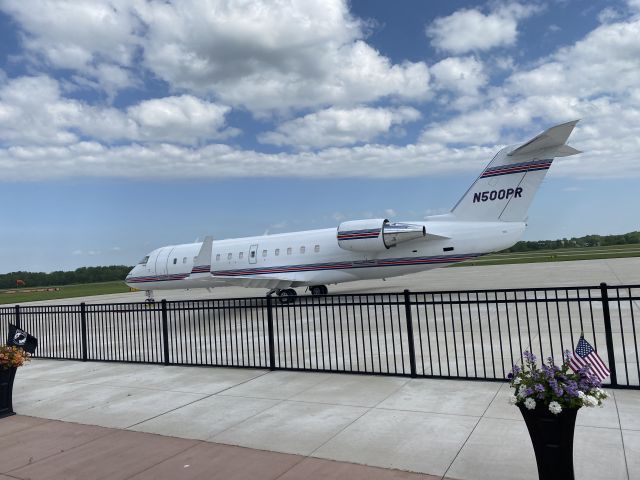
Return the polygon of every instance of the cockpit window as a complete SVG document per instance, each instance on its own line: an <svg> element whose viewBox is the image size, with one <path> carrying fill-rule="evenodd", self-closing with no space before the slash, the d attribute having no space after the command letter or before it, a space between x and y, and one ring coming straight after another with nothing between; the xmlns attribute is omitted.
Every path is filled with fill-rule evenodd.
<svg viewBox="0 0 640 480"><path fill-rule="evenodd" d="M149 256L145 256L139 263L141 265L146 265L149 259Z"/></svg>

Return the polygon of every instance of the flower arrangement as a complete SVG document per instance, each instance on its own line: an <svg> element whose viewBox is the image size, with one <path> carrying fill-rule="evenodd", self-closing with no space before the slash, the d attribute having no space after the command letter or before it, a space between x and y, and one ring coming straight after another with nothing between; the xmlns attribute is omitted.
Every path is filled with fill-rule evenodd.
<svg viewBox="0 0 640 480"><path fill-rule="evenodd" d="M26 362L30 361L31 354L30 354L20 347L14 346L5 345L0 347L0 369L8 369L14 367L18 367L23 366Z"/></svg>
<svg viewBox="0 0 640 480"><path fill-rule="evenodd" d="M510 404L521 405L532 411L539 404L546 405L550 412L556 415L566 408L577 409L584 406L589 407L601 406L608 395L601 387L601 381L590 373L588 366L575 371L570 370L569 361L571 352L565 350L563 364L559 367L553 364L553 358L548 358L547 362L538 367L536 356L526 350L523 354L524 360L522 367L515 365L507 377L511 387L515 389L514 395L510 396Z"/></svg>

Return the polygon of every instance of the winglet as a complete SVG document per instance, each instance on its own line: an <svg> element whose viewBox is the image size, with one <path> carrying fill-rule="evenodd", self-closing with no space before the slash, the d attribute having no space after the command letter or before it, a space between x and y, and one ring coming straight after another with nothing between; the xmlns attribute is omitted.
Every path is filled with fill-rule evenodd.
<svg viewBox="0 0 640 480"><path fill-rule="evenodd" d="M200 273L204 273L209 274L211 268L212 250L212 246L213 236L206 236L202 244L200 251L194 260L194 265L191 272L191 275Z"/></svg>

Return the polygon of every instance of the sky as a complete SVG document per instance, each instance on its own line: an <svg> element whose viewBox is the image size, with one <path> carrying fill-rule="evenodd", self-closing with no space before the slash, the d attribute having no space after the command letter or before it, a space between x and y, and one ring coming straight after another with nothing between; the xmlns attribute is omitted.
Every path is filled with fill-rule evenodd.
<svg viewBox="0 0 640 480"><path fill-rule="evenodd" d="M522 143L557 123L581 119L568 143L585 153L555 161L530 210L525 240L638 231L640 166L640 0L614 1L561 0L517 1L257 0L2 0L0 10L0 274L18 270L51 271L98 265L133 264L156 246L191 242L211 234L217 239L337 226L341 221L368 218L415 220L448 211L503 145Z"/></svg>

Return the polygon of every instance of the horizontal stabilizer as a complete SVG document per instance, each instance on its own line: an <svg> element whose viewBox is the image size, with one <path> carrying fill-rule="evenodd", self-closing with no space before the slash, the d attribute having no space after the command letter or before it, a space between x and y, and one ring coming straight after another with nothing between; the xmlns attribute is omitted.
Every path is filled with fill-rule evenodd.
<svg viewBox="0 0 640 480"><path fill-rule="evenodd" d="M509 156L535 155L539 157L556 157L573 155L581 152L566 145L565 144L578 121L577 120L551 127L531 140L511 151L508 155Z"/></svg>

